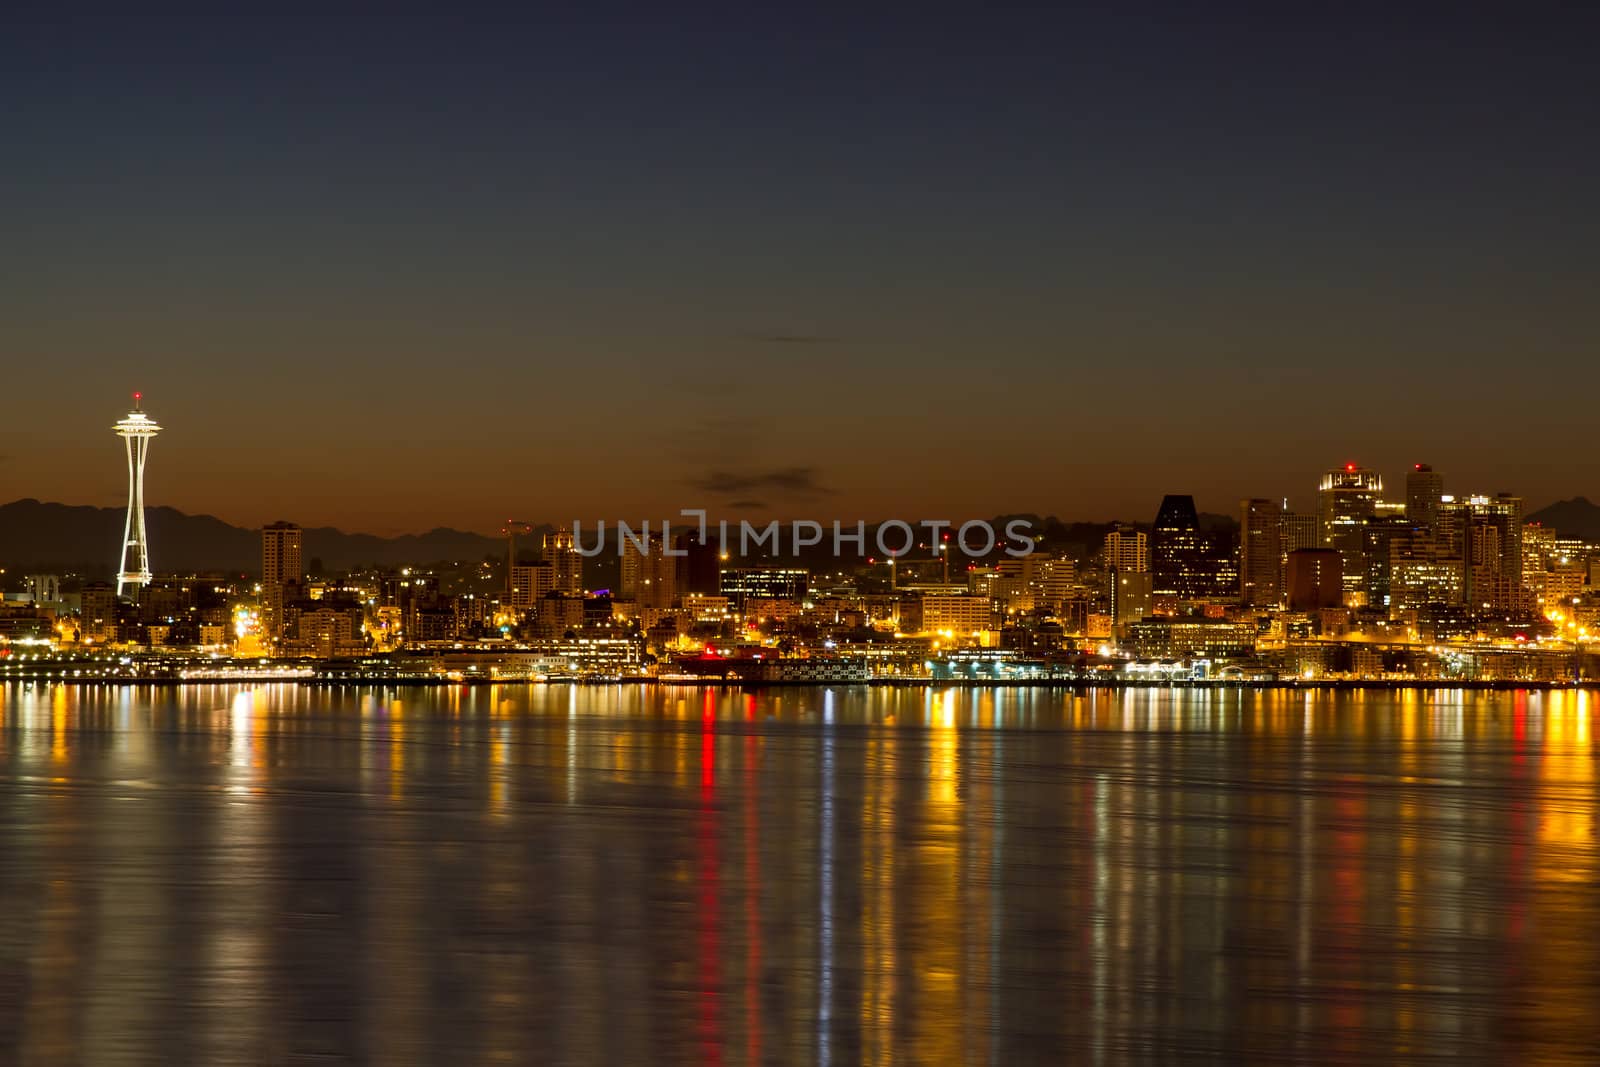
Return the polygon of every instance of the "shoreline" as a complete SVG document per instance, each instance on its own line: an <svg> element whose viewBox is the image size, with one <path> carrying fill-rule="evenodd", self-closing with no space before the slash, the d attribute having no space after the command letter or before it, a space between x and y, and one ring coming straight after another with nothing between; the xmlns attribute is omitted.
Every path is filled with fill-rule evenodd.
<svg viewBox="0 0 1600 1067"><path fill-rule="evenodd" d="M1298 679L1265 681L1222 680L1028 679L901 679L780 681L712 679L695 681L636 678L475 679L461 680L423 678L353 679L264 676L260 677L196 678L108 678L14 677L0 680L0 686L148 687L159 688L285 684L322 689L347 688L474 688L520 686L656 686L698 690L727 688L736 690L853 688L1141 690L1372 691L1376 692L1457 690L1494 692L1564 690L1600 692L1600 680L1564 681L1534 680L1393 680Z"/></svg>

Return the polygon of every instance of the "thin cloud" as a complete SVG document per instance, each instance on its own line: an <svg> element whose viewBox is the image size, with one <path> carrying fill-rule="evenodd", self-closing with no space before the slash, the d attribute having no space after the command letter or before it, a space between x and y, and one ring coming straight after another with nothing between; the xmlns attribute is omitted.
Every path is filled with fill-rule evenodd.
<svg viewBox="0 0 1600 1067"><path fill-rule="evenodd" d="M738 472L723 470L714 470L690 482L697 489L720 496L743 496L761 491L775 491L792 494L821 495L833 492L818 482L816 471L809 467L788 467L752 472Z"/></svg>

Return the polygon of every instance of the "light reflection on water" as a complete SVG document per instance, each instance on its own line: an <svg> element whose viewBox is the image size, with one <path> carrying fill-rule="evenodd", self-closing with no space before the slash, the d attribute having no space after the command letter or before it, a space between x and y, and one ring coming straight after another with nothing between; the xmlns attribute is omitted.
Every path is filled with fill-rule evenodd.
<svg viewBox="0 0 1600 1067"><path fill-rule="evenodd" d="M1392 1062L1421 1057L1510 1062L1592 1062L1593 1006L1600 1001L1600 911L1592 693L935 690L504 687L491 689L21 688L0 690L0 1060L38 1063L499 1062L1119 1062L1186 1055L1230 1061Z"/></svg>

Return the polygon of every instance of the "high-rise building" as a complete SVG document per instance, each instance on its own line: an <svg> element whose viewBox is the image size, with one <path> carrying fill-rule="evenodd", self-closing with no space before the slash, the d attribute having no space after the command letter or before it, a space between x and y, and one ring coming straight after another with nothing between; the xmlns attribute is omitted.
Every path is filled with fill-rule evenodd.
<svg viewBox="0 0 1600 1067"><path fill-rule="evenodd" d="M1165 603L1158 610L1171 610L1174 601L1237 600L1240 590L1238 546L1230 532L1201 532L1193 498L1187 495L1168 495L1162 501L1150 539L1150 572L1152 576L1152 596Z"/></svg>
<svg viewBox="0 0 1600 1067"><path fill-rule="evenodd" d="M1279 501L1257 498L1241 500L1240 537L1240 597L1243 604L1251 606L1277 606L1282 600L1283 535L1282 526L1283 508Z"/></svg>
<svg viewBox="0 0 1600 1067"><path fill-rule="evenodd" d="M1283 512L1280 518L1280 536L1282 544L1282 552L1280 562L1280 589L1286 600L1288 591L1287 569L1288 553L1300 549L1321 547L1321 537L1320 526L1316 515L1289 511L1285 499Z"/></svg>
<svg viewBox="0 0 1600 1067"><path fill-rule="evenodd" d="M1560 554L1557 549L1556 530L1537 521L1523 524L1522 537L1523 571L1525 585L1531 575L1540 573L1554 566L1558 561Z"/></svg>
<svg viewBox="0 0 1600 1067"><path fill-rule="evenodd" d="M1146 534L1132 525L1118 523L1106 536L1104 544L1105 563L1108 568L1115 568L1122 574L1143 573L1149 571L1149 554Z"/></svg>
<svg viewBox="0 0 1600 1067"><path fill-rule="evenodd" d="M1034 594L1035 606L1054 610L1079 587L1075 561L1069 558L1047 558L1036 553L1025 560L1034 560L1028 579Z"/></svg>
<svg viewBox="0 0 1600 1067"><path fill-rule="evenodd" d="M570 529L560 529L544 535L542 546L544 559L552 568L553 586L556 591L571 595L577 595L583 593L583 557L577 550L573 534Z"/></svg>
<svg viewBox="0 0 1600 1067"><path fill-rule="evenodd" d="M326 659L356 656L367 650L362 636L360 607L356 603L334 599L324 601L300 601L287 612L293 617L292 633L285 636L285 643L292 644L295 653Z"/></svg>
<svg viewBox="0 0 1600 1067"><path fill-rule="evenodd" d="M1564 607L1581 597L1587 576L1583 563L1558 564L1540 575L1535 603L1539 608L1551 608Z"/></svg>
<svg viewBox="0 0 1600 1067"><path fill-rule="evenodd" d="M708 533L703 540L698 530L689 530L675 536L675 549L681 554L676 557L676 584L680 594L715 594L718 590L722 561L720 544L716 535Z"/></svg>
<svg viewBox="0 0 1600 1067"><path fill-rule="evenodd" d="M80 616L79 639L87 641L104 641L114 638L117 625L117 594L109 583L94 582L83 585L80 596Z"/></svg>
<svg viewBox="0 0 1600 1067"><path fill-rule="evenodd" d="M1151 575L1147 572L1124 572L1114 567L1109 570L1110 605L1113 624L1117 625L1140 620L1150 615L1152 607L1152 586Z"/></svg>
<svg viewBox="0 0 1600 1067"><path fill-rule="evenodd" d="M1308 612L1339 606L1343 601L1342 558L1339 552L1330 548L1315 549L1298 549L1289 553L1287 598L1289 610L1296 612Z"/></svg>
<svg viewBox="0 0 1600 1067"><path fill-rule="evenodd" d="M676 556L668 555L661 534L649 534L642 547L630 537L623 538L620 565L620 590L623 597L634 601L638 609L668 609L678 597Z"/></svg>
<svg viewBox="0 0 1600 1067"><path fill-rule="evenodd" d="M1443 478L1429 464L1416 463L1406 476L1406 518L1414 526L1431 530L1435 526L1443 496Z"/></svg>
<svg viewBox="0 0 1600 1067"><path fill-rule="evenodd" d="M1231 531L1218 530L1201 533L1201 559L1199 584L1201 598L1212 601L1237 601L1241 590L1240 549L1237 535Z"/></svg>
<svg viewBox="0 0 1600 1067"><path fill-rule="evenodd" d="M1193 497L1188 495L1168 495L1163 498L1150 536L1149 567L1152 577L1153 596L1196 600L1206 594L1201 591L1203 546Z"/></svg>
<svg viewBox="0 0 1600 1067"><path fill-rule="evenodd" d="M1554 529L1539 522L1528 522L1522 526L1522 583L1526 598L1525 606L1534 610L1547 610L1582 593L1589 576L1589 567L1585 565L1588 553L1578 546L1563 542Z"/></svg>
<svg viewBox="0 0 1600 1067"><path fill-rule="evenodd" d="M1391 608L1392 547L1394 540L1409 538L1416 528L1404 517L1392 514L1373 518L1364 529L1364 556L1367 569L1362 591L1365 595L1365 601L1369 606Z"/></svg>
<svg viewBox="0 0 1600 1067"><path fill-rule="evenodd" d="M262 533L261 630L268 642L280 642L285 636L285 606L298 596L297 589L303 582L303 531L297 524L279 521L264 527Z"/></svg>
<svg viewBox="0 0 1600 1067"><path fill-rule="evenodd" d="M508 598L509 606L518 614L533 610L541 599L556 589L556 568L550 560L513 564L509 570L511 581Z"/></svg>
<svg viewBox="0 0 1600 1067"><path fill-rule="evenodd" d="M1438 527L1451 538L1466 566L1466 601L1470 608L1506 611L1521 610L1529 606L1523 588L1522 499L1502 492L1494 497L1477 495L1461 499L1446 499L1440 507Z"/></svg>
<svg viewBox="0 0 1600 1067"><path fill-rule="evenodd" d="M1318 497L1321 546L1339 551L1347 602L1359 604L1365 593L1367 578L1365 528L1376 514L1382 491L1381 477L1375 472L1348 462L1344 467L1328 471L1320 481Z"/></svg>
<svg viewBox="0 0 1600 1067"><path fill-rule="evenodd" d="M129 478L128 506L117 577L116 595L120 598L131 585L135 596L152 578L144 513L144 474L150 442L162 428L142 412L142 394L134 393L135 408L112 428L125 441Z"/></svg>
<svg viewBox="0 0 1600 1067"><path fill-rule="evenodd" d="M980 580L977 586L973 586L969 577L969 588L993 599L996 607L1007 613L1026 613L1032 611L1036 604L1035 593L1030 581L1034 563L1033 556L1020 559L1008 559L997 562L993 570L993 577L986 582ZM988 585L987 590L979 590L982 585Z"/></svg>
<svg viewBox="0 0 1600 1067"><path fill-rule="evenodd" d="M1470 513L1464 501L1458 501L1453 495L1445 495L1442 499L1440 509L1436 515L1434 530L1441 554L1465 558L1467 541L1466 527Z"/></svg>
<svg viewBox="0 0 1600 1067"><path fill-rule="evenodd" d="M991 568L970 570L968 584L972 591L993 598L997 607L1009 614L1030 612L1040 607L1058 604L1076 585L1075 563L1072 559L1052 557L1040 551L1024 557L1001 559Z"/></svg>
<svg viewBox="0 0 1600 1067"><path fill-rule="evenodd" d="M1431 606L1456 606L1464 603L1465 577L1461 557L1448 555L1442 548L1436 535L1425 528L1413 526L1407 532L1394 534L1389 540L1389 604L1391 615L1418 612Z"/></svg>
<svg viewBox="0 0 1600 1067"><path fill-rule="evenodd" d="M1285 553L1303 548L1314 548L1321 547L1321 535L1317 516L1312 514L1296 513L1285 510L1280 517L1280 529Z"/></svg>

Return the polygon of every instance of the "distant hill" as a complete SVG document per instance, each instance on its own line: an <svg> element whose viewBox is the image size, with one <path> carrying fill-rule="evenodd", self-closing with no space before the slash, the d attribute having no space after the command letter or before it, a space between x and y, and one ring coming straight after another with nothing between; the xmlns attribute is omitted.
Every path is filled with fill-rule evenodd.
<svg viewBox="0 0 1600 1067"><path fill-rule="evenodd" d="M1557 502L1527 516L1527 521L1537 521L1555 530L1558 536L1578 538L1588 541L1600 541L1600 505L1591 502L1585 497L1580 496L1572 499Z"/></svg>
<svg viewBox="0 0 1600 1067"><path fill-rule="evenodd" d="M0 506L0 566L10 570L45 570L107 576L114 570L125 517L124 509L73 506L23 499ZM158 571L213 571L253 573L260 569L261 538L258 530L232 526L210 515L193 516L165 506L146 510L146 524L152 552L152 567ZM386 538L322 527L305 529L305 562L320 560L325 570L338 571L366 565L386 566L482 558L485 554L503 555L505 546L501 539L444 528L417 535Z"/></svg>

